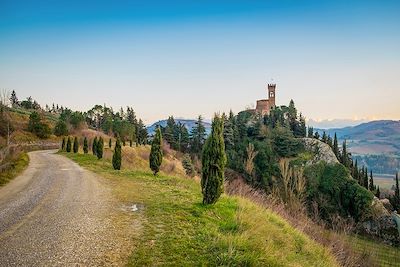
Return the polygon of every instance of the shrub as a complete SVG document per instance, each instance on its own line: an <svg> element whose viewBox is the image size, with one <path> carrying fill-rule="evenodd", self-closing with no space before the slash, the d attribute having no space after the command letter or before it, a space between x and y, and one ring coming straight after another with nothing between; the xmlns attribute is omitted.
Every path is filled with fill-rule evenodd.
<svg viewBox="0 0 400 267"><path fill-rule="evenodd" d="M272 142L274 150L280 157L292 157L297 155L301 150L302 146L300 142L295 138L290 130L284 127L279 127L279 126L274 129L273 128L272 138Z"/></svg>
<svg viewBox="0 0 400 267"><path fill-rule="evenodd" d="M114 150L114 153L112 159L113 168L116 170L120 170L121 166L122 157L121 152L121 146L119 138L117 138Z"/></svg>
<svg viewBox="0 0 400 267"><path fill-rule="evenodd" d="M112 148L112 139L110 137L109 142L109 148Z"/></svg>
<svg viewBox="0 0 400 267"><path fill-rule="evenodd" d="M96 154L98 159L101 159L103 156L103 152L104 142L102 137L100 137L97 142L96 149L97 149L97 153Z"/></svg>
<svg viewBox="0 0 400 267"><path fill-rule="evenodd" d="M67 125L64 121L60 119L57 123L54 129L54 133L56 136L60 136L67 135L68 133Z"/></svg>
<svg viewBox="0 0 400 267"><path fill-rule="evenodd" d="M66 143L65 138L64 136L62 140L61 150L64 151Z"/></svg>
<svg viewBox="0 0 400 267"><path fill-rule="evenodd" d="M88 152L88 144L87 137L84 138L83 149L84 153L87 154Z"/></svg>
<svg viewBox="0 0 400 267"><path fill-rule="evenodd" d="M43 138L48 138L51 132L49 126L45 123L43 123L40 115L38 112L34 111L35 112L32 112L29 118L28 129L28 130L36 135L40 138L45 139Z"/></svg>
<svg viewBox="0 0 400 267"><path fill-rule="evenodd" d="M207 139L203 149L202 162L202 174L201 183L203 198L203 204L212 204L216 202L220 196L223 191L224 173L226 162L226 157L224 145L223 130L223 120L219 116L215 116L213 120L212 127L211 135Z"/></svg>
<svg viewBox="0 0 400 267"><path fill-rule="evenodd" d="M182 164L185 170L187 176L193 177L195 175L195 171L194 166L191 159L189 154L185 154L182 160Z"/></svg>
<svg viewBox="0 0 400 267"><path fill-rule="evenodd" d="M71 138L69 137L68 136L66 148L66 152L71 152Z"/></svg>
<svg viewBox="0 0 400 267"><path fill-rule="evenodd" d="M92 144L92 151L93 155L97 155L97 137L95 137Z"/></svg>
<svg viewBox="0 0 400 267"><path fill-rule="evenodd" d="M76 153L78 152L79 148L78 138L75 136L73 146L73 152Z"/></svg>
<svg viewBox="0 0 400 267"><path fill-rule="evenodd" d="M162 148L161 150L162 144L162 137L160 128L158 127L156 131L156 133L153 139L151 149L149 163L150 163L150 167L154 174L155 175L159 172L163 157Z"/></svg>

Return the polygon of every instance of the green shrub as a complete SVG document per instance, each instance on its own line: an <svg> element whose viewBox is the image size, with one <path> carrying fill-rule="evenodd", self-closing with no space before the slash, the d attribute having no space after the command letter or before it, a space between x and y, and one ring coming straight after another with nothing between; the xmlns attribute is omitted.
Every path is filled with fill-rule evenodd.
<svg viewBox="0 0 400 267"><path fill-rule="evenodd" d="M40 138L45 139L43 138L48 138L51 132L49 127L46 123L42 122L42 120L40 115L38 112L34 111L35 112L32 112L29 118L28 129L28 130L36 135Z"/></svg>
<svg viewBox="0 0 400 267"><path fill-rule="evenodd" d="M73 152L76 153L77 153L79 149L79 144L78 139L76 136L74 139L73 148Z"/></svg>
<svg viewBox="0 0 400 267"><path fill-rule="evenodd" d="M83 150L86 155L88 152L88 144L87 137L84 137Z"/></svg>
<svg viewBox="0 0 400 267"><path fill-rule="evenodd" d="M62 141L61 150L64 151L66 143L65 137L63 137Z"/></svg>
<svg viewBox="0 0 400 267"><path fill-rule="evenodd" d="M189 154L185 154L182 160L182 164L185 170L187 176L193 177L195 174L195 169Z"/></svg>
<svg viewBox="0 0 400 267"><path fill-rule="evenodd" d="M95 137L92 144L92 151L93 155L97 155L97 137Z"/></svg>
<svg viewBox="0 0 400 267"><path fill-rule="evenodd" d="M71 152L71 144L72 146L71 142L71 138L69 137L68 136L66 148L66 152Z"/></svg>
<svg viewBox="0 0 400 267"><path fill-rule="evenodd" d="M61 136L66 135L68 134L68 130L67 125L64 120L59 119L54 129L54 134L57 136Z"/></svg>
<svg viewBox="0 0 400 267"><path fill-rule="evenodd" d="M114 169L116 170L120 170L121 166L122 157L121 152L121 144L119 138L117 138L114 150L114 153L112 159L112 164Z"/></svg>
<svg viewBox="0 0 400 267"><path fill-rule="evenodd" d="M101 159L103 156L103 152L104 142L102 137L100 137L97 142L96 148L97 150L96 149L97 153L96 154L98 159Z"/></svg>
<svg viewBox="0 0 400 267"><path fill-rule="evenodd" d="M155 175L159 172L163 157L162 148L162 137L160 128L158 127L152 142L150 156L149 161L150 167L154 174Z"/></svg>

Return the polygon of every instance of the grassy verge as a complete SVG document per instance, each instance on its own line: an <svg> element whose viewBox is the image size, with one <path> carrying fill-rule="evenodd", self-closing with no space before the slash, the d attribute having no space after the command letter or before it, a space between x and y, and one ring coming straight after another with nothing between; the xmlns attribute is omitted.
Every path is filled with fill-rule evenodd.
<svg viewBox="0 0 400 267"><path fill-rule="evenodd" d="M291 226L281 218L273 213L245 199L238 197L223 196L217 204L210 206L201 205L201 196L199 183L187 178L162 175L155 177L149 171L127 170L113 171L110 162L105 160L97 160L93 155L72 154L62 153L84 167L102 175L112 184L113 191L118 200L129 206L136 204L139 210L131 214L137 233L131 237L134 245L134 249L129 260L129 265L134 266L152 265L195 266L211 265L244 266L338 266L327 249L317 244Z"/></svg>
<svg viewBox="0 0 400 267"><path fill-rule="evenodd" d="M372 241L360 236L352 236L347 239L357 253L367 255L371 255L371 259L374 261L377 266L400 266L400 248L393 247L376 241Z"/></svg>
<svg viewBox="0 0 400 267"><path fill-rule="evenodd" d="M19 174L28 166L29 160L27 153L23 152L22 152L14 158L8 160L6 164L11 164L5 170L0 172L0 186L4 185L14 178Z"/></svg>

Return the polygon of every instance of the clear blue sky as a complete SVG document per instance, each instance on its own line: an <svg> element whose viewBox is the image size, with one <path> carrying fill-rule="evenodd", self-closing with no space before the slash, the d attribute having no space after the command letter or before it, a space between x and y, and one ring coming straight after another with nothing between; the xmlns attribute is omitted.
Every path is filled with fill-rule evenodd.
<svg viewBox="0 0 400 267"><path fill-rule="evenodd" d="M105 103L115 108L131 105L148 124L171 114L177 117L193 118L200 114L208 118L216 111L239 111L267 96L265 86L272 78L277 84L277 104L287 104L292 97L297 106L308 118L317 119L385 118L400 119L400 1L307 1L295 0L257 1L37 1L0 0L0 88L14 89L21 99L30 95L43 104L55 102L74 109L87 110L96 103Z"/></svg>

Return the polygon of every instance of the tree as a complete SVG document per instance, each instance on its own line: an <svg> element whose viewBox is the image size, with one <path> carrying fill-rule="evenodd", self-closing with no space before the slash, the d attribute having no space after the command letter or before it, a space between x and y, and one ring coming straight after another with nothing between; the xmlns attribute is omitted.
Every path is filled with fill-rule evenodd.
<svg viewBox="0 0 400 267"><path fill-rule="evenodd" d="M73 152L76 153L78 152L79 148L78 138L75 136L73 146Z"/></svg>
<svg viewBox="0 0 400 267"><path fill-rule="evenodd" d="M378 185L376 192L376 195L375 195L379 200L380 196L380 189Z"/></svg>
<svg viewBox="0 0 400 267"><path fill-rule="evenodd" d="M54 134L57 136L61 136L66 135L68 134L68 130L67 125L64 120L59 119L54 129Z"/></svg>
<svg viewBox="0 0 400 267"><path fill-rule="evenodd" d="M185 154L182 160L182 164L185 170L187 176L193 177L195 174L195 169L193 165L192 161L189 154Z"/></svg>
<svg viewBox="0 0 400 267"><path fill-rule="evenodd" d="M364 188L368 189L369 188L368 183L368 171L366 167L364 174L363 183Z"/></svg>
<svg viewBox="0 0 400 267"><path fill-rule="evenodd" d="M299 133L301 137L306 137L307 135L307 129L305 119L302 114L303 113L300 113L299 118Z"/></svg>
<svg viewBox="0 0 400 267"><path fill-rule="evenodd" d="M66 143L65 138L64 136L63 138L61 148L62 151L64 151Z"/></svg>
<svg viewBox="0 0 400 267"><path fill-rule="evenodd" d="M308 136L309 138L313 138L314 137L313 128L314 127L308 127Z"/></svg>
<svg viewBox="0 0 400 267"><path fill-rule="evenodd" d="M92 144L92 151L93 155L97 155L97 137L95 137Z"/></svg>
<svg viewBox="0 0 400 267"><path fill-rule="evenodd" d="M372 193L375 189L375 187L374 183L372 169L370 172L369 188L369 189Z"/></svg>
<svg viewBox="0 0 400 267"><path fill-rule="evenodd" d="M395 209L396 210L400 209L400 193L399 182L398 173L396 173L395 180L395 192L393 198L392 204Z"/></svg>
<svg viewBox="0 0 400 267"><path fill-rule="evenodd" d="M71 152L71 138L68 136L66 148L66 152Z"/></svg>
<svg viewBox="0 0 400 267"><path fill-rule="evenodd" d="M109 148L112 148L112 139L110 137L109 142Z"/></svg>
<svg viewBox="0 0 400 267"><path fill-rule="evenodd" d="M223 191L224 173L226 163L227 159L226 158L224 141L223 134L223 120L217 115L213 118L211 135L207 139L204 146L203 150L202 161L202 172L201 183L203 198L203 204L213 204L218 200L220 196Z"/></svg>
<svg viewBox="0 0 400 267"><path fill-rule="evenodd" d="M150 163L150 167L154 174L155 175L159 172L163 157L162 148L162 136L160 127L158 127L152 142L149 163Z"/></svg>
<svg viewBox="0 0 400 267"><path fill-rule="evenodd" d="M333 151L337 158L338 160L339 158L339 153L338 142L336 132L335 132L334 136L333 147Z"/></svg>
<svg viewBox="0 0 400 267"><path fill-rule="evenodd" d="M42 121L40 114L37 112L35 111L30 114L28 126L28 130L36 135L40 138L47 138L50 134L50 129L48 125Z"/></svg>
<svg viewBox="0 0 400 267"><path fill-rule="evenodd" d="M119 137L118 137L116 141L115 147L114 149L114 153L112 158L112 162L114 170L120 170L121 166L122 159L121 150L121 145Z"/></svg>
<svg viewBox="0 0 400 267"><path fill-rule="evenodd" d="M98 149L96 150L97 152L96 154L98 159L101 159L103 156L103 152L104 142L102 137L101 136L98 140L96 147Z"/></svg>
<svg viewBox="0 0 400 267"><path fill-rule="evenodd" d="M15 90L13 90L11 94L10 100L12 107L17 107L19 104L17 96Z"/></svg>
<svg viewBox="0 0 400 267"><path fill-rule="evenodd" d="M87 137L84 137L83 150L85 155L86 154L88 153L88 142Z"/></svg>
<svg viewBox="0 0 400 267"><path fill-rule="evenodd" d="M350 160L349 155L347 151L347 147L346 140L343 142L342 149L341 162L344 166L348 168L350 165ZM367 175L368 177L368 174ZM367 188L368 190L368 187Z"/></svg>
<svg viewBox="0 0 400 267"><path fill-rule="evenodd" d="M191 152L196 154L200 154L202 150L206 137L206 132L205 128L203 124L203 119L201 115L200 115L197 120L194 127L192 129L190 135L190 142Z"/></svg>

